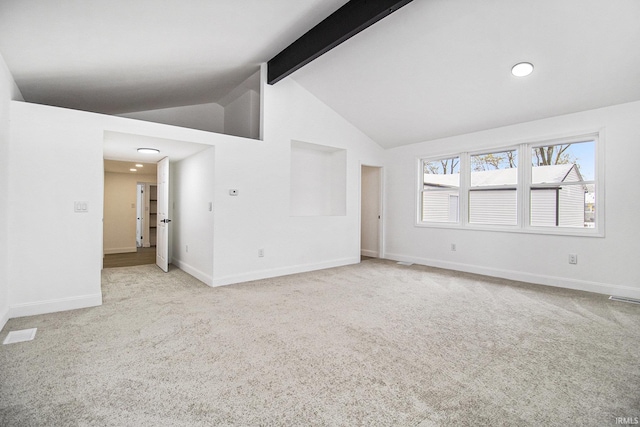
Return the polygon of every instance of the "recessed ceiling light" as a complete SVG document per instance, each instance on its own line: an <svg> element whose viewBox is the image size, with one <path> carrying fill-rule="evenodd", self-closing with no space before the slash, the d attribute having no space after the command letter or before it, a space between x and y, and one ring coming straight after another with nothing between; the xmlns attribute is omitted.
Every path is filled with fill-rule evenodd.
<svg viewBox="0 0 640 427"><path fill-rule="evenodd" d="M151 154L156 154L160 152L160 150L153 148L139 148L136 150L140 153Z"/></svg>
<svg viewBox="0 0 640 427"><path fill-rule="evenodd" d="M143 167L143 164L137 164L134 166L141 168Z"/></svg>
<svg viewBox="0 0 640 427"><path fill-rule="evenodd" d="M511 70L512 74L517 77L524 77L530 75L533 71L534 68L532 63L527 62L522 62L513 66Z"/></svg>
<svg viewBox="0 0 640 427"><path fill-rule="evenodd" d="M134 168L131 168L130 170L131 172L135 172L138 170Z"/></svg>

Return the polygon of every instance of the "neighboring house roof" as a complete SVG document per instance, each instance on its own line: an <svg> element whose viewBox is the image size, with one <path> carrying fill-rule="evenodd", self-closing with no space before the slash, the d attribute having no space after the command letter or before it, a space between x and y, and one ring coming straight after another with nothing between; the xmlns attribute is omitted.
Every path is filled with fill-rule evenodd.
<svg viewBox="0 0 640 427"><path fill-rule="evenodd" d="M484 171L474 171L471 175L471 186L489 186L512 185L517 182L517 168L510 168L508 169L503 169ZM536 184L547 183L558 183L565 182L571 171L574 167L580 181L582 179L574 163L557 165L541 166L532 168L532 182ZM424 184L434 187L459 187L460 174L424 174L424 175Z"/></svg>

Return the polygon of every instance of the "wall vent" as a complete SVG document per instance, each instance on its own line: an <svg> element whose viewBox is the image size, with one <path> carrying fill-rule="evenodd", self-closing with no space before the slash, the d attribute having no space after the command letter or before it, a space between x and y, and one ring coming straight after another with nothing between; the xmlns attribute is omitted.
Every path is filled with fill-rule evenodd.
<svg viewBox="0 0 640 427"><path fill-rule="evenodd" d="M34 340L36 334L37 328L28 329L15 331L10 331L3 342L3 344L10 344Z"/></svg>

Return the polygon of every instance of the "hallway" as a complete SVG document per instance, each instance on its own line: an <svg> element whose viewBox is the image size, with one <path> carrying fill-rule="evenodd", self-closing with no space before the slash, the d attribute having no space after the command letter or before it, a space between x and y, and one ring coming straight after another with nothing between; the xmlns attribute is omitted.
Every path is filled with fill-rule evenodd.
<svg viewBox="0 0 640 427"><path fill-rule="evenodd" d="M149 264L154 264L156 261L156 247L137 248L137 252L113 254L104 255L103 268L125 267Z"/></svg>

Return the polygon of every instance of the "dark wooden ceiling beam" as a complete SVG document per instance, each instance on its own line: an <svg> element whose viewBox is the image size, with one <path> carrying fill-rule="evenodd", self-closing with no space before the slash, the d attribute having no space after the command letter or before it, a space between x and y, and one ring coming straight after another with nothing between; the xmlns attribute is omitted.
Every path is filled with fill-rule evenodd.
<svg viewBox="0 0 640 427"><path fill-rule="evenodd" d="M272 85L366 28L394 12L413 0L351 0L302 36L270 60L267 64L267 82Z"/></svg>

